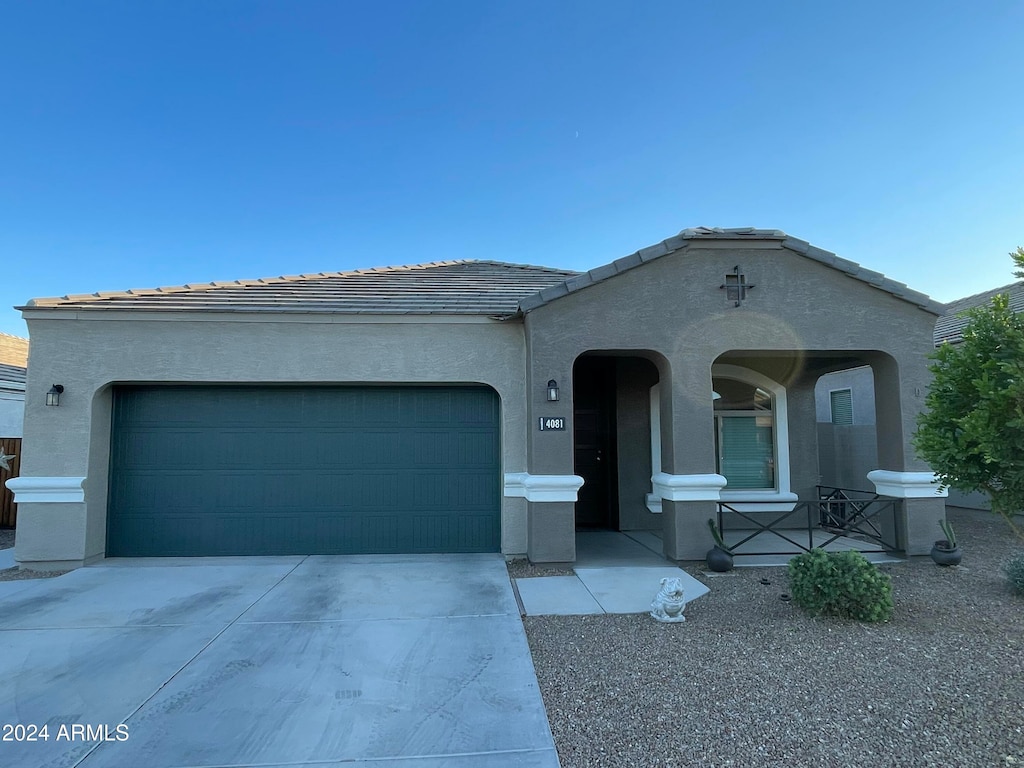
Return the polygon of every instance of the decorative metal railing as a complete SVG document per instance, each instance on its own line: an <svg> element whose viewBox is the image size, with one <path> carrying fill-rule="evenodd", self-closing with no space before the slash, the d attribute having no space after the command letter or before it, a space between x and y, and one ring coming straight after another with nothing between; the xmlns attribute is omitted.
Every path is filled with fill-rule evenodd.
<svg viewBox="0 0 1024 768"><path fill-rule="evenodd" d="M817 486L817 500L799 500L795 502L718 502L718 528L728 537L727 542L734 554L741 555L743 546L761 536L762 540L748 550L748 554L792 554L794 550L784 551L767 551L763 542L770 536L772 544L786 542L801 551L826 547L842 539L842 544L861 551L900 552L904 550L898 519L902 500L865 491Z"/></svg>

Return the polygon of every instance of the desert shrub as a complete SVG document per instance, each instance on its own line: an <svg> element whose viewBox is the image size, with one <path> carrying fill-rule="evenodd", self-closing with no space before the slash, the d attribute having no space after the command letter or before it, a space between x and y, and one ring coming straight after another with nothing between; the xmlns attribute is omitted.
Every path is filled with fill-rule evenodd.
<svg viewBox="0 0 1024 768"><path fill-rule="evenodd" d="M890 619L893 607L891 580L863 557L861 553L853 551L828 553L820 549L813 549L789 561L788 570L791 594L795 603L812 615L824 614L868 622L880 622Z"/></svg>
<svg viewBox="0 0 1024 768"><path fill-rule="evenodd" d="M1024 554L1018 554L1009 560L1004 566L1004 570L1011 585L1018 592L1024 594Z"/></svg>

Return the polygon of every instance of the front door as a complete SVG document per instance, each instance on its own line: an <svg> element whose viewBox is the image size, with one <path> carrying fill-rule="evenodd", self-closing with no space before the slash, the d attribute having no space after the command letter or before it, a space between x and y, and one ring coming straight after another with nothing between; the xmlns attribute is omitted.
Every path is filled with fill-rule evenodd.
<svg viewBox="0 0 1024 768"><path fill-rule="evenodd" d="M615 358L581 357L575 363L573 377L574 419L574 451L575 473L584 479L575 507L577 529L618 529L618 520L615 424Z"/></svg>

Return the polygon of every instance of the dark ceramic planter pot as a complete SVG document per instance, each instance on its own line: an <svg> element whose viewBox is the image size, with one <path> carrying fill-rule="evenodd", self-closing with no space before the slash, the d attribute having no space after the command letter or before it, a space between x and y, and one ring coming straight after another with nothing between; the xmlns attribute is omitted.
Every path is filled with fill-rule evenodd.
<svg viewBox="0 0 1024 768"><path fill-rule="evenodd" d="M937 564L941 566L950 566L960 564L962 556L961 551L958 547L950 547L949 542L945 540L936 541L930 553L931 559Z"/></svg>
<svg viewBox="0 0 1024 768"><path fill-rule="evenodd" d="M716 546L707 553L706 558L707 565L710 570L717 572L725 572L730 571L733 567L733 556L727 551Z"/></svg>

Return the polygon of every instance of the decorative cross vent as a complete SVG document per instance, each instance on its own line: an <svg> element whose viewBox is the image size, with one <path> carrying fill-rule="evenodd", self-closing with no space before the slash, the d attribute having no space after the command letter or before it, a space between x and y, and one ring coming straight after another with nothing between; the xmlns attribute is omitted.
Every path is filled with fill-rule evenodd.
<svg viewBox="0 0 1024 768"><path fill-rule="evenodd" d="M747 292L756 286L746 283L746 277L741 271L738 265L734 267L732 274L727 274L725 278L725 283L720 286L720 289L725 289L727 300L734 302L734 306L739 307L743 300L747 299Z"/></svg>

